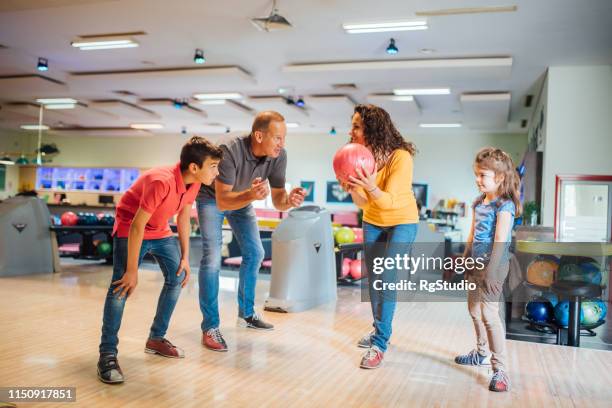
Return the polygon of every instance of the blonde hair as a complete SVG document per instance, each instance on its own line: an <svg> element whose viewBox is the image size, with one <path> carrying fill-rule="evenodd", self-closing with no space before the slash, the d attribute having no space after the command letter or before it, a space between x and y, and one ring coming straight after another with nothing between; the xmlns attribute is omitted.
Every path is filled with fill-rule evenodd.
<svg viewBox="0 0 612 408"><path fill-rule="evenodd" d="M498 194L500 198L510 200L514 203L516 210L515 216L518 217L522 212L522 205L520 199L520 179L512 158L505 152L500 149L492 147L485 147L478 151L474 163L477 168L489 170L494 172L496 177L503 176L503 180L499 187ZM481 203L486 196L483 194L475 200L475 205Z"/></svg>

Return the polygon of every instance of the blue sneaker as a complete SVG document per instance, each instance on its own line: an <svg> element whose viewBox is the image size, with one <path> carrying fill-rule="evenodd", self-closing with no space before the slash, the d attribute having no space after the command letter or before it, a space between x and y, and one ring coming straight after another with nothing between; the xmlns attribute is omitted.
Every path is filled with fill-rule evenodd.
<svg viewBox="0 0 612 408"><path fill-rule="evenodd" d="M472 349L469 353L455 357L455 362L458 364L465 365L482 366L486 366L490 365L490 361L491 357L490 355L486 356L482 356L476 349Z"/></svg>

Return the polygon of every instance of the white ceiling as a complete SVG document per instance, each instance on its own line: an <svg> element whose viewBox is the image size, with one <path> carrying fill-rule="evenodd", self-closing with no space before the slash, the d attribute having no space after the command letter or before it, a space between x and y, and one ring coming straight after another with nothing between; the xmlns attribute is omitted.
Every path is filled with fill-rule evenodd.
<svg viewBox="0 0 612 408"><path fill-rule="evenodd" d="M334 125L340 132L349 127L353 103L377 103L387 109L403 132L414 131L423 122L461 122L468 128L498 132L521 132L520 120L530 118L530 109L523 106L526 94L535 92L547 66L612 64L612 0L475 0L471 1L429 0L368 1L364 0L279 0L279 12L295 26L290 30L266 33L256 30L248 18L268 15L272 0L45 0L0 1L0 44L7 48L0 48L0 127L16 129L26 121L34 123L39 117L35 106L13 104L17 102L33 104L38 97L73 97L84 105L72 111L45 112L45 123L56 128L91 127L94 133L114 135L135 122L163 123L165 128L154 133L175 133L186 127L189 133L218 132L222 129L246 130L257 110L276 109L301 126L295 132L327 131ZM353 35L345 34L340 24L414 18L416 12L450 8L517 5L517 12L428 17L429 30ZM69 45L76 36L143 31L138 48L93 51L79 51ZM409 87L451 87L451 95L418 97L412 102L395 102L378 95ZM201 105L190 96L204 92L240 92L246 97L237 104ZM290 87L307 102L304 110L285 104L278 94L278 87ZM35 69L38 56L48 58L50 71L41 74ZM198 66L192 61L195 48L203 49L208 63ZM393 57L384 53L390 37L395 38L400 52ZM186 99L190 106L179 110L171 106L174 98ZM358 86L355 90L333 89L332 84L349 82ZM509 93L511 97L465 96L481 93ZM431 55L419 52L425 48L436 50ZM132 95L119 94L114 91L129 91Z"/></svg>

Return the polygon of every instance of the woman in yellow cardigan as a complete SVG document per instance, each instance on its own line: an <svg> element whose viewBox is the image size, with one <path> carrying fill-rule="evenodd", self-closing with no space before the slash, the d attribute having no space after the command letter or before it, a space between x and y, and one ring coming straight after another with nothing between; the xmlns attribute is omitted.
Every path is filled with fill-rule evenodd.
<svg viewBox="0 0 612 408"><path fill-rule="evenodd" d="M376 168L372 174L366 174L363 169L357 169L358 177L352 177L343 187L351 193L354 203L364 211L363 220L364 242L367 249L364 254L368 272L368 282L370 299L374 321L374 330L359 341L357 346L369 349L362 358L360 366L369 369L378 368L382 362L392 331L392 323L396 302L396 295L394 291L377 290L373 285L373 281L393 282L397 277L396 269L386 270L381 274L375 274L371 268L373 255L394 258L396 253L408 253L417 233L418 217L417 205L412 188L413 166L413 157L416 152L414 144L405 140L394 126L388 113L382 108L372 105L359 105L355 107L350 134L352 143L362 144L370 150L375 158Z"/></svg>

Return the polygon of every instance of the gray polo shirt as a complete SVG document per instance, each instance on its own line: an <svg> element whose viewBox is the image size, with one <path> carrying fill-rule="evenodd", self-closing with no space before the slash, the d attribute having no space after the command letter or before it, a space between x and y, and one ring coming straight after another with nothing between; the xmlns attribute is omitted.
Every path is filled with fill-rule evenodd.
<svg viewBox="0 0 612 408"><path fill-rule="evenodd" d="M217 180L224 184L233 185L232 191L237 192L249 189L254 179L260 177L263 179L268 179L271 188L285 188L285 182L287 159L286 149L282 149L280 154L277 158L265 157L255 157L251 149L251 139L249 135L231 138L218 144L223 151L223 158L219 165L219 173ZM210 186L202 185L198 196L198 200L206 200L215 199L214 183Z"/></svg>

